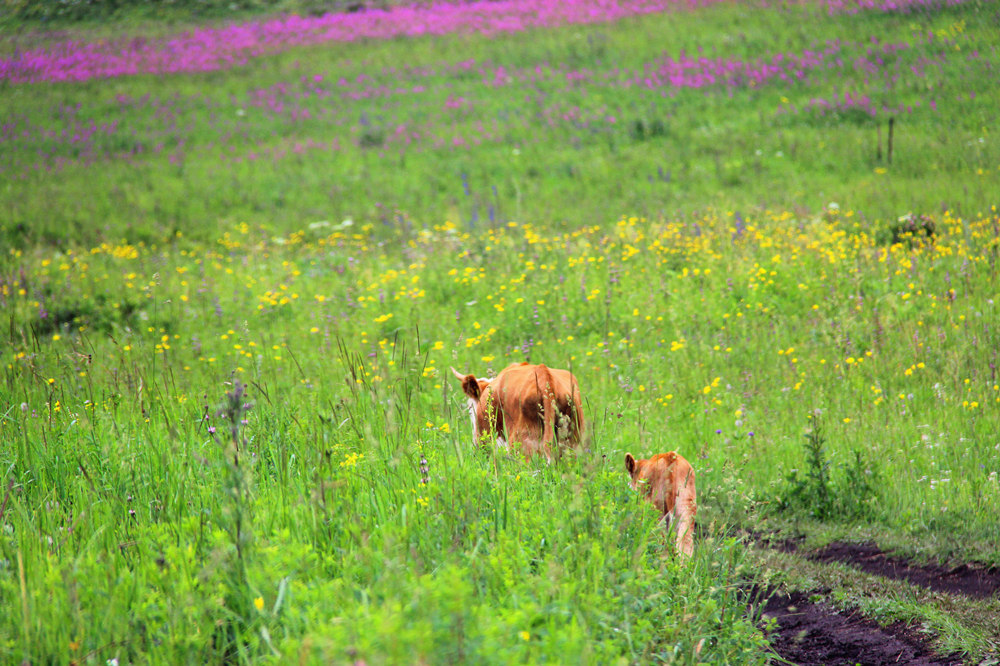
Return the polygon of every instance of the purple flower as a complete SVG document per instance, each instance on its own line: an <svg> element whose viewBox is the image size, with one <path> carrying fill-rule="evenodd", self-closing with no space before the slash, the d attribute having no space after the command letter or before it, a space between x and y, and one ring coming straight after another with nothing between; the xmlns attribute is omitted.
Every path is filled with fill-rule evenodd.
<svg viewBox="0 0 1000 666"><path fill-rule="evenodd" d="M259 21L251 21L220 27L207 27L161 38L104 40L89 42L61 41L0 58L0 77L15 83L37 81L76 81L151 73L160 74L219 70L247 64L250 59L284 51L299 45L354 42L365 39L384 39L466 33L501 35L549 26L612 22L628 17L683 9L717 3L722 0L622 0L613 4L605 0L541 3L530 0L508 0L502 3L479 0L470 2L446 2L420 6L394 5L387 9L349 13L334 13L316 17L290 15Z"/></svg>
<svg viewBox="0 0 1000 666"><path fill-rule="evenodd" d="M216 429L215 426L209 426L208 428L208 432L210 435L214 435L216 433Z"/></svg>

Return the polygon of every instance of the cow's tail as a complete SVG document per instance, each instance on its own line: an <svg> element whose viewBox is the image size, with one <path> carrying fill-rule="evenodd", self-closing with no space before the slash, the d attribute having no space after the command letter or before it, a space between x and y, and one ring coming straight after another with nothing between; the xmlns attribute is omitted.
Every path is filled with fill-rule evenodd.
<svg viewBox="0 0 1000 666"><path fill-rule="evenodd" d="M542 437L542 451L548 460L552 460L551 446L555 439L555 423L557 407L554 403L553 396L553 381L547 367L540 364L535 374L537 388L541 392L543 428Z"/></svg>
<svg viewBox="0 0 1000 666"><path fill-rule="evenodd" d="M689 465L685 471L675 483L676 500L674 506L673 526L676 530L676 545L679 552L688 557L693 554L693 534L697 508L696 501L695 472Z"/></svg>

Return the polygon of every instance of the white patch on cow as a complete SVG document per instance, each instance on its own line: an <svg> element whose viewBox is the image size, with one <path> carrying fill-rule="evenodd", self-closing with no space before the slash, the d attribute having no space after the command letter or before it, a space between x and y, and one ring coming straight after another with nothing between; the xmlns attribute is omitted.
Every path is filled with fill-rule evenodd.
<svg viewBox="0 0 1000 666"><path fill-rule="evenodd" d="M472 398L468 398L467 402L473 434L473 447L479 444L481 434L478 427L477 418L477 414L479 406L479 400ZM498 447L506 449L508 448L506 441L501 437L497 436L497 443ZM496 377L489 377L482 380L488 383L492 383Z"/></svg>
<svg viewBox="0 0 1000 666"><path fill-rule="evenodd" d="M473 435L473 446L475 446L479 440L479 434L477 424L476 414L478 406L478 401L474 399L470 398L467 401L467 406L469 411Z"/></svg>

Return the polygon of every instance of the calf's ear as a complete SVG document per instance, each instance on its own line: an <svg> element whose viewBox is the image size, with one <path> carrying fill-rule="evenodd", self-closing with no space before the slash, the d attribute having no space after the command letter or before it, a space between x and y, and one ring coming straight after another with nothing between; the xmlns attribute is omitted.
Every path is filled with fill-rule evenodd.
<svg viewBox="0 0 1000 666"><path fill-rule="evenodd" d="M631 453L626 453L625 460L625 466L627 471L630 475L634 475L636 467L636 461Z"/></svg>
<svg viewBox="0 0 1000 666"><path fill-rule="evenodd" d="M451 370L455 376L460 382L463 390L466 395L474 400L478 400L481 394L481 391L479 383L473 374L463 375L451 367Z"/></svg>

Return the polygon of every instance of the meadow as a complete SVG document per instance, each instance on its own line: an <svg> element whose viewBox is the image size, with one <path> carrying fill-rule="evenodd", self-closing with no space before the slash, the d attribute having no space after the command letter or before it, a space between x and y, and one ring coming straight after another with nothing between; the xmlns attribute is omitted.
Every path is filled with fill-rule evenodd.
<svg viewBox="0 0 1000 666"><path fill-rule="evenodd" d="M1000 601L940 595L756 550L751 541L769 533L820 545L836 539L868 541L917 561L1000 566L1000 380L997 376L1000 153L996 2L937 3L565 2L545 6L511 0L297 17L254 16L177 31L145 24L118 42L89 25L0 35L0 303L6 324L0 353L0 663L767 663L772 657L750 591L773 585L815 591L882 622L915 622L938 649L982 663L1000 646ZM590 445L552 465L473 447L465 400L448 367L486 375L523 359L573 369L583 389ZM698 470L699 529L691 562L673 557L654 513L627 487L623 456L680 451Z"/></svg>

